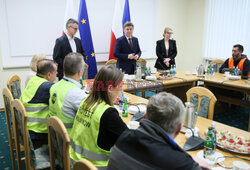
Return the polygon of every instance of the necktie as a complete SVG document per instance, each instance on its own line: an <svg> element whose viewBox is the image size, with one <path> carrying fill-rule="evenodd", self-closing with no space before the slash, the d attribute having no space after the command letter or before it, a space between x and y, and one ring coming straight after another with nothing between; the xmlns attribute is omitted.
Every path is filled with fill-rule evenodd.
<svg viewBox="0 0 250 170"><path fill-rule="evenodd" d="M129 44L131 51L133 48L132 39L130 37L129 39Z"/></svg>

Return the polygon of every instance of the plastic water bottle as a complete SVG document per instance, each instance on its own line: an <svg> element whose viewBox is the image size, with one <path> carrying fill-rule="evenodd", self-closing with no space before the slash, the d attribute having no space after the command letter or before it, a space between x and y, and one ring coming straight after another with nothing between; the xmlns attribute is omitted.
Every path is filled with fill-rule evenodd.
<svg viewBox="0 0 250 170"><path fill-rule="evenodd" d="M127 100L125 97L122 111L122 117L128 117L128 107Z"/></svg>
<svg viewBox="0 0 250 170"><path fill-rule="evenodd" d="M81 89L83 89L83 87L82 78L80 78Z"/></svg>
<svg viewBox="0 0 250 170"><path fill-rule="evenodd" d="M213 152L214 154L216 151L216 131L215 126L216 126L214 122L211 124L211 127L214 129L212 131L214 136L213 141L214 139L213 145L214 143L213 147L214 145Z"/></svg>
<svg viewBox="0 0 250 170"><path fill-rule="evenodd" d="M214 69L215 68L211 67L210 75L214 75Z"/></svg>
<svg viewBox="0 0 250 170"><path fill-rule="evenodd" d="M176 72L176 65L174 65L173 68L173 76L175 76Z"/></svg>
<svg viewBox="0 0 250 170"><path fill-rule="evenodd" d="M235 70L235 66L234 66L232 71L232 75L235 75L236 71Z"/></svg>
<svg viewBox="0 0 250 170"><path fill-rule="evenodd" d="M119 109L122 110L123 108L123 104L124 96L123 92L120 92L119 106Z"/></svg>
<svg viewBox="0 0 250 170"><path fill-rule="evenodd" d="M239 75L239 71L238 67L236 67L235 74L237 77Z"/></svg>
<svg viewBox="0 0 250 170"><path fill-rule="evenodd" d="M173 65L171 65L170 71L170 75L173 75Z"/></svg>
<svg viewBox="0 0 250 170"><path fill-rule="evenodd" d="M208 66L207 69L207 75L211 74L210 73L210 66Z"/></svg>
<svg viewBox="0 0 250 170"><path fill-rule="evenodd" d="M151 68L149 66L148 72L148 76L151 76Z"/></svg>

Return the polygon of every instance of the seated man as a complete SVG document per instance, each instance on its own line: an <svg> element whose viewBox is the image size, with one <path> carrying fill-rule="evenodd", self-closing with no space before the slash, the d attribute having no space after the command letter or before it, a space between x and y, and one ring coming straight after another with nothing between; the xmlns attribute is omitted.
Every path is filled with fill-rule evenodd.
<svg viewBox="0 0 250 170"><path fill-rule="evenodd" d="M173 95L165 92L161 92L151 97L147 105L146 119L141 120L139 129L133 130L128 130L124 131L117 141L111 153L108 168L110 170L125 170L129 169L144 170L167 169L174 169L197 170L202 168L193 160L193 158L182 149L178 145L174 140L181 130L185 117L185 109L181 100ZM204 168L208 167L207 163L201 161L201 163Z"/></svg>
<svg viewBox="0 0 250 170"><path fill-rule="evenodd" d="M23 104L26 110L26 111L28 118L27 128L28 128L31 139L34 146L34 148L40 147L42 144L46 144L48 143L47 132L47 127L46 122L48 117L49 111L49 95L50 97L49 91L53 83L56 79L57 71L57 64L52 60L44 59L37 62L37 72L36 76L34 76L29 80L27 85L21 95L20 100Z"/></svg>
<svg viewBox="0 0 250 170"><path fill-rule="evenodd" d="M234 67L239 69L243 79L247 79L250 74L250 63L246 55L242 54L244 50L243 46L239 44L233 46L232 55L232 57L226 60L222 66L220 67L219 72L221 73L225 73L223 72L228 71L232 72L233 68Z"/></svg>
<svg viewBox="0 0 250 170"><path fill-rule="evenodd" d="M81 88L81 84L79 82L81 77L82 77L84 70L84 65L83 56L79 53L70 53L65 57L63 65L64 75L63 79L53 85L50 90L50 94L49 107L50 112L49 115L52 116L56 116L61 119L67 129L68 133L69 134L70 134L76 114L78 109L81 102L87 95Z"/></svg>
<svg viewBox="0 0 250 170"><path fill-rule="evenodd" d="M116 42L114 50L114 56L118 58L117 65L117 67L123 69L121 70L127 74L134 74L136 67L136 61L140 58L141 54L140 45L139 47L138 39L135 37L131 35L133 35L134 25L130 22L126 22L124 25L124 35L116 40Z"/></svg>

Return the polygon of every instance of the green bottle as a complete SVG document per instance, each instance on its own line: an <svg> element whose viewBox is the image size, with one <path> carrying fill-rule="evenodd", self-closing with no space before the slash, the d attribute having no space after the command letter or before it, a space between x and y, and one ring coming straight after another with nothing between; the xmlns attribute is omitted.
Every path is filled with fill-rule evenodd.
<svg viewBox="0 0 250 170"><path fill-rule="evenodd" d="M145 79L148 73L148 70L146 66L144 74L145 77Z"/></svg>
<svg viewBox="0 0 250 170"><path fill-rule="evenodd" d="M83 87L82 78L80 78L81 89L83 89Z"/></svg>
<svg viewBox="0 0 250 170"><path fill-rule="evenodd" d="M128 105L127 100L125 97L124 101L122 113L122 117L128 117Z"/></svg>
<svg viewBox="0 0 250 170"><path fill-rule="evenodd" d="M236 71L235 70L235 66L234 66L232 71L232 75L235 75Z"/></svg>
<svg viewBox="0 0 250 170"><path fill-rule="evenodd" d="M210 127L209 126L208 131L206 138L204 142L204 153L203 155L205 159L207 159L212 160L214 148L214 141L213 137L214 139L213 129L214 128Z"/></svg>
<svg viewBox="0 0 250 170"><path fill-rule="evenodd" d="M210 75L210 66L208 66L207 71L207 75Z"/></svg>
<svg viewBox="0 0 250 170"><path fill-rule="evenodd" d="M170 75L173 75L173 66L171 65L170 71Z"/></svg>

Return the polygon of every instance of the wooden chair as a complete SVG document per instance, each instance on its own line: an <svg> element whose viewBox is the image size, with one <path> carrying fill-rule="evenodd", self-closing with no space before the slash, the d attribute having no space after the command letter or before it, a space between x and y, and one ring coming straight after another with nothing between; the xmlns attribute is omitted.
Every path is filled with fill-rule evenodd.
<svg viewBox="0 0 250 170"><path fill-rule="evenodd" d="M85 159L82 159L78 161L74 164L74 170L97 170L97 168L89 161Z"/></svg>
<svg viewBox="0 0 250 170"><path fill-rule="evenodd" d="M7 82L7 86L8 88L11 92L14 99L19 99L21 95L21 81L20 77L16 75L12 75L8 80Z"/></svg>
<svg viewBox="0 0 250 170"><path fill-rule="evenodd" d="M82 80L84 80L88 79L88 66L89 68L88 64L85 63L84 66L84 72L82 76Z"/></svg>
<svg viewBox="0 0 250 170"><path fill-rule="evenodd" d="M28 130L27 127L27 115L24 107L20 100L16 99L15 99L11 102L12 106L13 114L14 125L15 143L17 156L18 164L18 169L21 170L21 166L20 147L19 143L23 144L25 149L25 166L27 170L40 169L47 169L50 167L49 156L49 152L48 145L46 145L42 147L35 150L34 151L33 145L29 136Z"/></svg>
<svg viewBox="0 0 250 170"><path fill-rule="evenodd" d="M14 138L13 129L14 129L12 125L13 115L11 108L11 101L13 101L13 98L11 93L9 89L8 88L4 88L2 92L4 103L5 108L5 112L7 127L9 140L10 152L12 167L13 170L15 170L15 159L14 155L15 149L15 142Z"/></svg>
<svg viewBox="0 0 250 170"><path fill-rule="evenodd" d="M194 87L190 89L186 92L187 100L187 102L189 102L193 103L198 114L200 116L213 120L213 117L215 104L217 100L214 94L209 90L203 87Z"/></svg>
<svg viewBox="0 0 250 170"><path fill-rule="evenodd" d="M50 148L49 147L50 154L50 158L51 170L56 170L56 164L55 162L56 158L58 162L61 169L69 170L71 169L70 164L69 147L70 143L70 139L66 129L63 123L58 117L54 116L52 116L47 120L48 136L48 141Z"/></svg>
<svg viewBox="0 0 250 170"><path fill-rule="evenodd" d="M108 60L105 65L108 66L108 65L112 65L113 67L117 67L117 60L113 59L109 60Z"/></svg>
<svg viewBox="0 0 250 170"><path fill-rule="evenodd" d="M217 60L212 60L210 63L210 67L213 68L214 68L215 72L219 72L219 69L224 62L224 60L216 59Z"/></svg>

